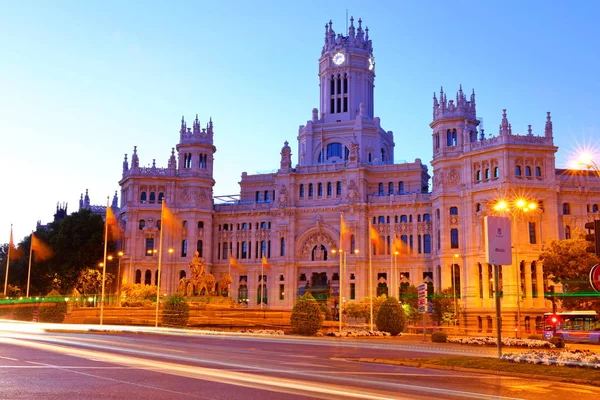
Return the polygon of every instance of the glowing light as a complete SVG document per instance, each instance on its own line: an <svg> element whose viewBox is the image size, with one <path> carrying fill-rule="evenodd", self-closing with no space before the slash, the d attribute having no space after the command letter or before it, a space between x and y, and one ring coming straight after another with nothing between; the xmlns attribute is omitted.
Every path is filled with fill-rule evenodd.
<svg viewBox="0 0 600 400"><path fill-rule="evenodd" d="M496 211L502 211L508 208L508 205L506 201L505 200L501 200L493 206L493 209Z"/></svg>
<svg viewBox="0 0 600 400"><path fill-rule="evenodd" d="M121 251L119 251L118 254L119 257L121 257L125 254Z"/></svg>

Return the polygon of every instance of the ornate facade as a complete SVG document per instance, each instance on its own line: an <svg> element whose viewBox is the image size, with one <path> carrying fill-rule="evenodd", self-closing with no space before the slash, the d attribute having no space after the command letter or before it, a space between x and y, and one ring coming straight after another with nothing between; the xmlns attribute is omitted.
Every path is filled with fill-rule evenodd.
<svg viewBox="0 0 600 400"><path fill-rule="evenodd" d="M548 112L543 135L513 133L504 109L498 135L487 135L478 126L475 92L467 96L460 86L455 99L448 100L443 90L433 96L432 146L433 179L430 191L428 167L419 159L401 164L394 164L394 132L384 130L374 112L374 83L376 67L369 31L352 20L346 36L334 32L331 22L325 26L325 41L318 61L320 108L312 110L312 118L298 128L297 163L293 164L291 147L285 141L278 172L254 175L242 174L240 194L225 200L213 195L214 130L212 120L202 129L197 115L190 129L182 117L177 147L173 149L166 168L140 167L136 146L130 164L125 156L121 186L120 219L124 233L123 282L155 283L158 261L161 202L164 198L182 223L178 232L163 237L162 286L166 294L175 291L195 250L204 260L207 270L218 279L230 269L230 256L234 256L232 295L249 306L291 309L297 296L309 289L320 299L333 302L340 288L340 212L344 217L351 234L343 257L343 295L346 301L362 300L370 291L397 296L404 287L426 282L436 290L452 288L463 309L461 323L484 331L492 329L494 308L491 266L485 263L483 217L494 213L490 205L500 198L523 197L535 200L537 208L528 213L515 211L510 215L513 226L513 264L500 267L503 313L518 317L523 328L533 328L536 319L549 307L543 296L546 283L542 265L537 260L545 240L569 237L571 230L598 215L600 180L591 174L569 175L555 167L552 120ZM381 245L371 248L368 232L371 223L383 240ZM395 236L405 244L406 251L396 255L392 249ZM264 300L258 297L258 286L266 285ZM265 269L261 262L263 254L269 261Z"/></svg>

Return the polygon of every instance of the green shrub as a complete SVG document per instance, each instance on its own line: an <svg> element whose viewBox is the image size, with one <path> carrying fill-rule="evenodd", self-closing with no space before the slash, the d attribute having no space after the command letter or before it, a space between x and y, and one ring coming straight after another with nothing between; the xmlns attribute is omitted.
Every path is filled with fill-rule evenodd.
<svg viewBox="0 0 600 400"><path fill-rule="evenodd" d="M150 306L156 301L157 291L157 287L154 285L148 285L127 283L122 286L121 293L121 306L126 307L145 307Z"/></svg>
<svg viewBox="0 0 600 400"><path fill-rule="evenodd" d="M13 310L13 319L23 321L29 321L29 322L33 321L34 310L37 304L33 303L23 303L21 304L15 304Z"/></svg>
<svg viewBox="0 0 600 400"><path fill-rule="evenodd" d="M63 298L57 290L52 290L46 297L39 306L38 321L42 322L63 323L67 309L67 305Z"/></svg>
<svg viewBox="0 0 600 400"><path fill-rule="evenodd" d="M333 320L332 314L330 308L325 304L321 304L320 307L320 309L326 321L330 321Z"/></svg>
<svg viewBox="0 0 600 400"><path fill-rule="evenodd" d="M376 320L377 330L387 332L394 336L397 335L403 331L407 324L407 317L405 312L395 297L390 297L382 304L377 316Z"/></svg>
<svg viewBox="0 0 600 400"><path fill-rule="evenodd" d="M564 338L557 336L553 336L553 337L549 339L549 341L550 343L555 345L557 349L558 348L563 348L565 347L565 343Z"/></svg>
<svg viewBox="0 0 600 400"><path fill-rule="evenodd" d="M532 334L528 335L527 339L532 340L541 340L543 339L542 335L536 334Z"/></svg>
<svg viewBox="0 0 600 400"><path fill-rule="evenodd" d="M293 332L303 335L313 335L317 333L322 326L323 318L319 305L309 292L300 297L293 308L291 316L291 328Z"/></svg>
<svg viewBox="0 0 600 400"><path fill-rule="evenodd" d="M164 326L171 326L184 327L188 325L190 310L186 298L181 294L177 293L166 299L163 310L161 324Z"/></svg>
<svg viewBox="0 0 600 400"><path fill-rule="evenodd" d="M442 343L446 343L447 341L447 333L446 333L442 331L433 331L431 335L431 341L433 342Z"/></svg>

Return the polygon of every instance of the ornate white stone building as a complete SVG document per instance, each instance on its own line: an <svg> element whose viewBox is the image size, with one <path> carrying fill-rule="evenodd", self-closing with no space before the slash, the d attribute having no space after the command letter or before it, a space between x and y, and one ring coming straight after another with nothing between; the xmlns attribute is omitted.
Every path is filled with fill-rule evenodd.
<svg viewBox="0 0 600 400"><path fill-rule="evenodd" d="M298 295L309 289L321 300L337 301L339 282L340 212L344 215L350 231L342 279L345 301L361 300L369 294L369 269L372 261L372 291L397 296L404 287L426 282L437 291L452 287L463 310L460 323L485 332L494 328L493 268L484 261L483 217L492 213L490 204L502 197L510 201L518 196L535 201L537 208L526 213L513 211L513 264L501 267L502 308L507 326L518 316L523 330L535 328L535 320L549 307L544 298L545 278L538 256L545 240L568 237L571 230L598 215L600 180L587 172L574 177L556 169L551 117L548 112L543 136L514 134L504 110L498 135L492 137L479 128L474 90L469 96L460 89L451 101L443 91L433 97L432 146L433 181L430 191L428 167L420 160L394 165L394 133L383 129L374 109L374 83L376 67L370 33L352 20L346 36L334 32L331 22L325 27L325 40L319 61L320 109L313 109L312 119L299 127L296 165L292 161L292 149L285 141L278 172L254 175L242 174L240 195L221 202L213 196L214 133L212 120L202 129L197 116L190 129L182 117L178 144L173 148L166 168L140 167L136 146L130 164L125 156L121 186L120 218L124 232L123 282L156 283L161 202L164 197L181 221L182 229L163 238L162 286L167 294L176 290L178 280L189 271L187 264L196 249L216 278L228 271L231 255L237 260L232 270L232 296L254 308L260 304L258 285L266 284L265 307L291 309ZM383 244L370 253L369 228L370 222L383 238ZM406 244L408 254L390 254L395 235ZM261 256L266 255L269 265L261 278Z"/></svg>

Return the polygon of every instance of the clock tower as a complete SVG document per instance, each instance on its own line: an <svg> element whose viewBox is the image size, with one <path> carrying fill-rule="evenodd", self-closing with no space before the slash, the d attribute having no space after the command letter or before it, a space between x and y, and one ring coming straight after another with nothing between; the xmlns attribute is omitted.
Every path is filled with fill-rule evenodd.
<svg viewBox="0 0 600 400"><path fill-rule="evenodd" d="M339 164L352 167L362 164L393 164L394 156L394 147L393 132L382 130L379 118L374 116L374 94L375 60L373 56L373 48L368 29L362 29L362 20L358 19L358 26L354 27L354 19L350 17L350 24L347 35L334 33L331 21L325 25L325 38L319 61L320 99L320 111L313 108L312 119L299 127L298 142L299 146L298 165L302 166L321 164Z"/></svg>
<svg viewBox="0 0 600 400"><path fill-rule="evenodd" d="M351 18L347 36L334 32L331 21L325 25L325 41L319 61L320 95L320 108L325 122L338 122L354 120L357 114L364 107L365 116L372 119L374 115L373 104L373 94L375 71L375 63L371 41L368 34L368 28L362 30L362 19L358 19L358 28L354 27L354 19Z"/></svg>

